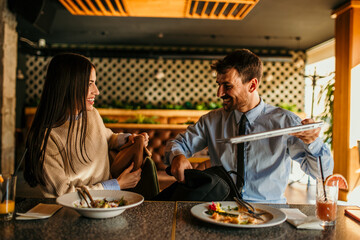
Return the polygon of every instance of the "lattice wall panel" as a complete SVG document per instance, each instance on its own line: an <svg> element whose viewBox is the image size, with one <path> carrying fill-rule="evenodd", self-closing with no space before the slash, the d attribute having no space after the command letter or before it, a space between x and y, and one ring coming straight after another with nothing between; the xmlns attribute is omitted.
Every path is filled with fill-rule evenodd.
<svg viewBox="0 0 360 240"><path fill-rule="evenodd" d="M188 101L194 104L206 102L216 102L220 100L217 97L217 86L210 68L212 61L208 60L177 60L165 59L101 58L91 58L90 60L95 64L97 71L97 78L100 94L97 98L96 105L110 104L114 101L121 101L150 103L155 105L166 104L183 104ZM264 62L264 76L260 85L259 91L261 96L266 102L274 105L278 105L282 103L295 104L302 111L304 107L304 81L301 75L303 71L303 61L299 63L294 61L292 62ZM41 91L46 73L46 66L51 57L43 57L26 55L26 101L27 105L31 105L39 99L41 95ZM292 52L293 59L303 59L303 52ZM157 73L161 70L165 76L161 79L157 78Z"/></svg>

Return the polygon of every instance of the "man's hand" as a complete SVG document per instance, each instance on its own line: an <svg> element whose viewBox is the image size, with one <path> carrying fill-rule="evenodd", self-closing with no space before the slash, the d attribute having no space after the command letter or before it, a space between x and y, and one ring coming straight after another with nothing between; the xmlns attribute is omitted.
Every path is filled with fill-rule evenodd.
<svg viewBox="0 0 360 240"><path fill-rule="evenodd" d="M144 133L136 134L135 133L129 136L128 138L128 142L130 142L134 143L134 138L137 136L143 136L144 138L144 143L145 147L147 147L149 142L149 136L146 132L142 132Z"/></svg>
<svg viewBox="0 0 360 240"><path fill-rule="evenodd" d="M173 160L171 166L171 172L174 177L180 182L184 183L185 182L184 171L186 169L192 169L192 165L190 163L186 158L184 155L177 155Z"/></svg>
<svg viewBox="0 0 360 240"><path fill-rule="evenodd" d="M318 137L320 133L321 129L320 127L318 128L309 130L296 133L289 134L295 136L301 139L304 143L309 144L315 141ZM301 122L303 125L307 124L316 122L312 119L305 119Z"/></svg>

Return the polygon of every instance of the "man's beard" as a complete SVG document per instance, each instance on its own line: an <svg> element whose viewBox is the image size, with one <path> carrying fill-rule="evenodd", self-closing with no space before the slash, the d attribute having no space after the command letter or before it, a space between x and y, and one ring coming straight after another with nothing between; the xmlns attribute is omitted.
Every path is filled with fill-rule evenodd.
<svg viewBox="0 0 360 240"><path fill-rule="evenodd" d="M223 109L228 112L230 112L234 110L235 108L234 104L234 100L233 99L229 97L222 98L223 100ZM231 100L226 103L224 103L224 99L226 99L226 100L228 99Z"/></svg>
<svg viewBox="0 0 360 240"><path fill-rule="evenodd" d="M230 101L226 104L225 105L223 100L223 108L226 112L230 112L234 110L239 110L240 112L240 108L242 108L247 105L247 104L249 101L249 99L245 97L241 98L242 99L237 98L235 99L231 97L226 97L226 96L221 99L225 100L223 99L229 99Z"/></svg>

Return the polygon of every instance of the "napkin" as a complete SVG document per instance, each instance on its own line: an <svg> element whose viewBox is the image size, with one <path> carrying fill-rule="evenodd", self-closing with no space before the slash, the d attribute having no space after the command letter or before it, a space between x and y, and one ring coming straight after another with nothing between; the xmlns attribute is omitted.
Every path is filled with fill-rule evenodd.
<svg viewBox="0 0 360 240"><path fill-rule="evenodd" d="M62 206L55 204L46 204L40 203L25 213L17 213L18 217L17 215L16 220L28 220L45 219L50 217L56 212L60 209L62 208Z"/></svg>
<svg viewBox="0 0 360 240"><path fill-rule="evenodd" d="M284 212L285 213L287 217L287 221L298 229L308 229L319 230L323 230L323 227L319 224L321 224L321 221L314 216L307 216L298 209L294 208L281 208L280 210Z"/></svg>

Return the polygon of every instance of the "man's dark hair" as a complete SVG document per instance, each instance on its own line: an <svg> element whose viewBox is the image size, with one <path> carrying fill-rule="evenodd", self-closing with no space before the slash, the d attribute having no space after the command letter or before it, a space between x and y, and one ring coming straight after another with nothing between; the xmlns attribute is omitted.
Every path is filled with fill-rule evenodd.
<svg viewBox="0 0 360 240"><path fill-rule="evenodd" d="M223 58L214 63L211 67L212 70L214 70L219 74L225 74L229 70L233 68L237 70L238 73L241 78L243 83L248 83L251 79L256 78L258 79L258 82L260 82L262 75L262 63L259 57L250 51L246 49L241 49L233 52L229 54Z"/></svg>

